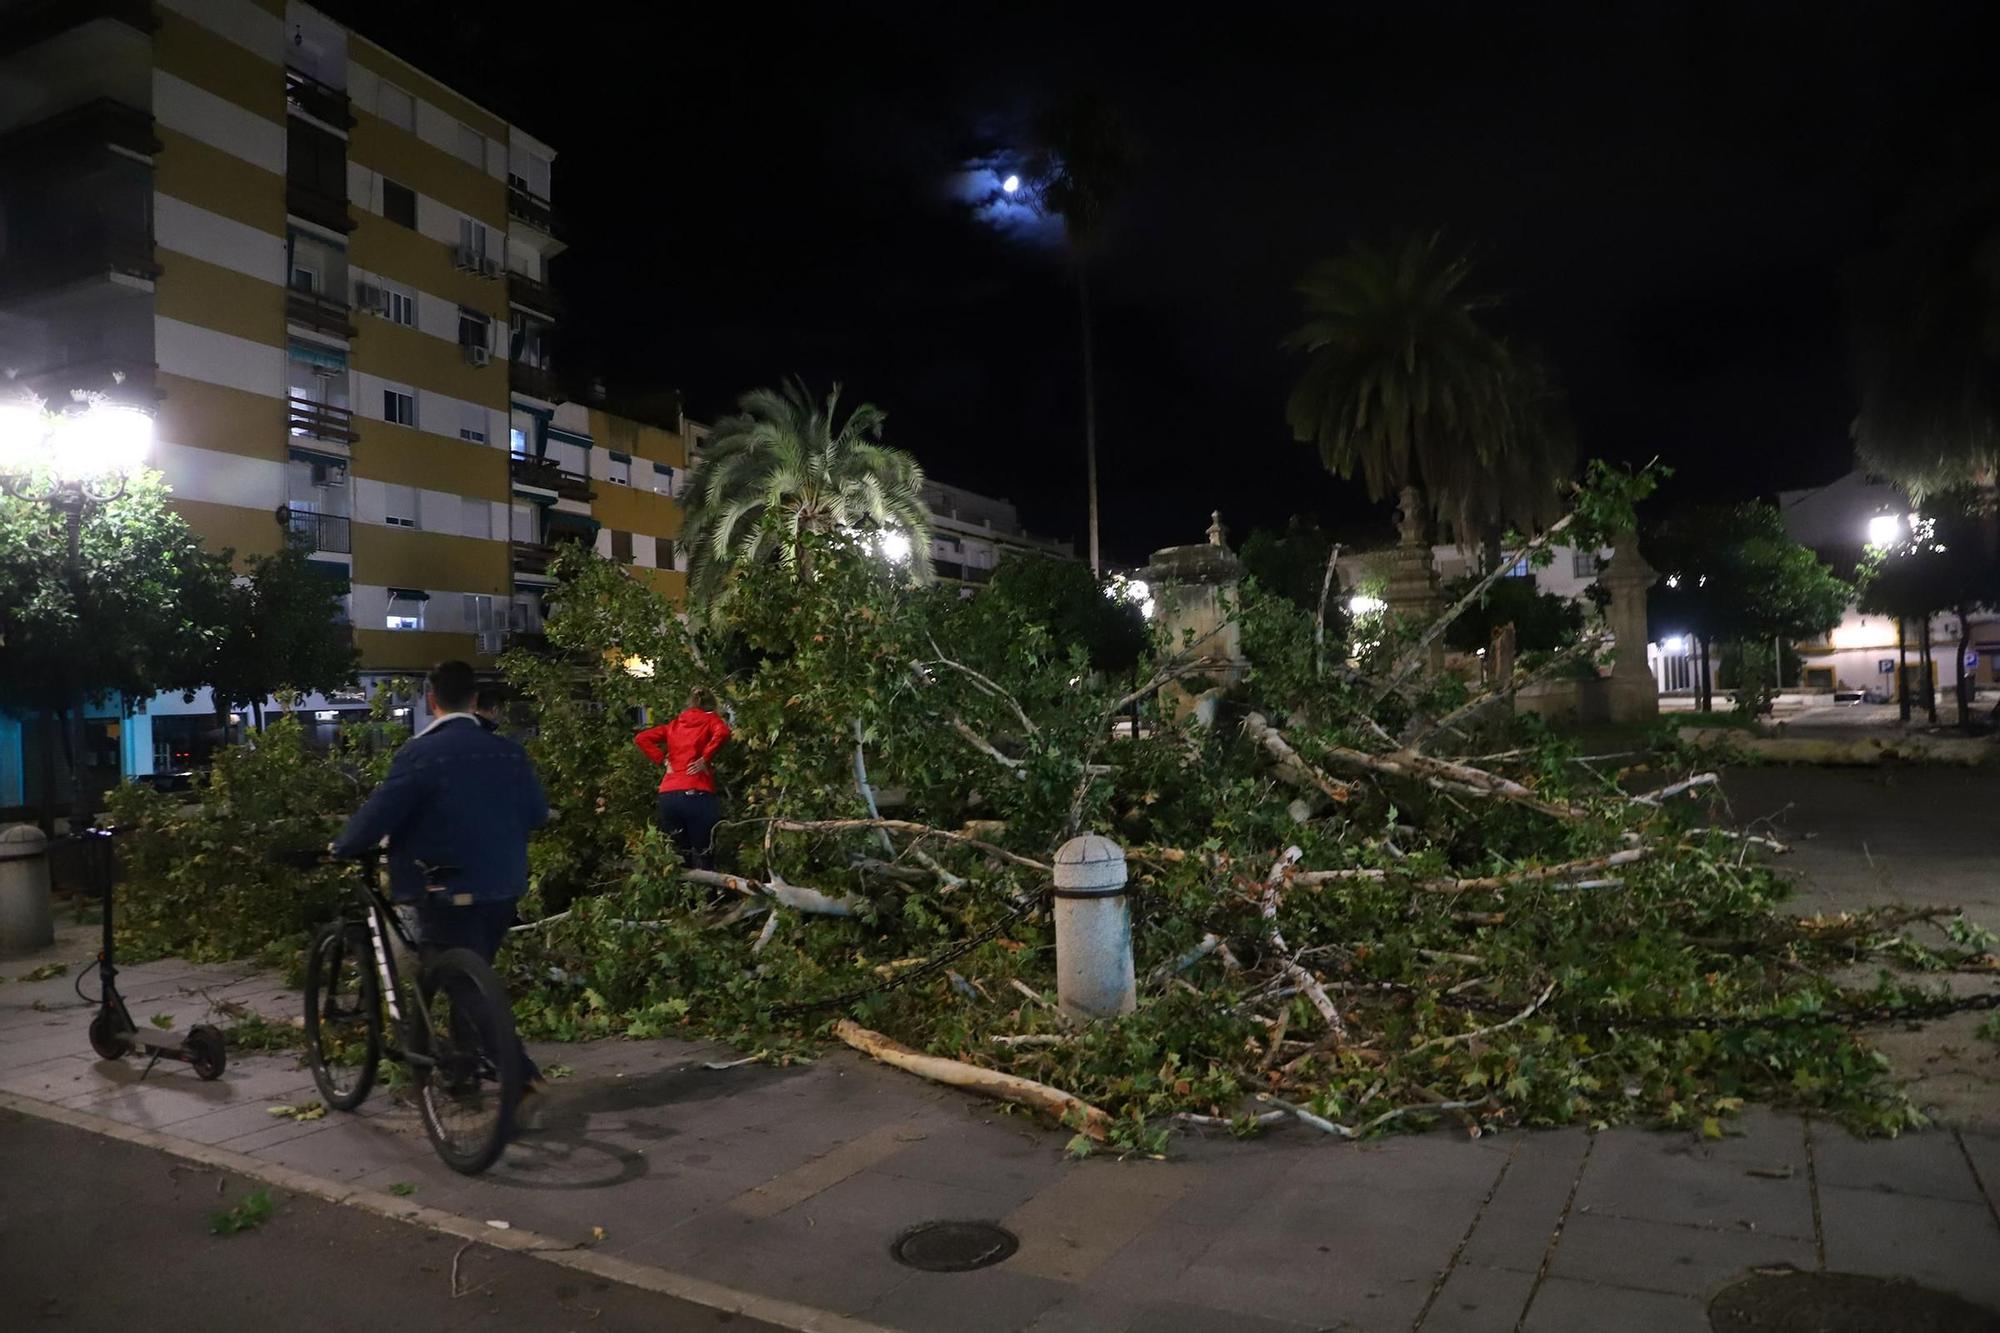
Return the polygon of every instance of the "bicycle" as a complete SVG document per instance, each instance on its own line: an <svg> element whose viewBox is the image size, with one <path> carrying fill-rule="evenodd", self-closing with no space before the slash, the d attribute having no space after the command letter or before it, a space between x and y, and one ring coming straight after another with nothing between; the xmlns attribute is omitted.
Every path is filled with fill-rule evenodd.
<svg viewBox="0 0 2000 1333"><path fill-rule="evenodd" d="M385 1057L408 1067L426 1132L438 1156L455 1171L476 1175L496 1161L511 1136L524 1081L510 1001L493 967L467 948L424 951L380 887L376 857L365 858L336 919L317 930L307 956L304 999L308 1062L326 1107L349 1112L366 1100ZM391 939L422 961L414 989L404 985ZM435 882L453 872L426 866L426 880ZM461 1132L461 1118L476 1126ZM385 1042L385 1009L391 1041Z"/></svg>

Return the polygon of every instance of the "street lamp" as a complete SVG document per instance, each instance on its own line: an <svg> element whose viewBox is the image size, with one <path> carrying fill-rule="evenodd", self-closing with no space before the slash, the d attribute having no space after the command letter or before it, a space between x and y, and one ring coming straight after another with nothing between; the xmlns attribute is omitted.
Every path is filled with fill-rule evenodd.
<svg viewBox="0 0 2000 1333"><path fill-rule="evenodd" d="M1895 514L1877 514L1869 519L1867 526L1868 546L1878 549L1885 549L1895 544L1902 530L1902 520Z"/></svg>
<svg viewBox="0 0 2000 1333"><path fill-rule="evenodd" d="M145 464L153 439L153 419L149 413L96 396L79 396L67 410L55 411L33 398L0 405L0 490L20 499L46 505L63 515L67 540L65 574L74 606L80 611L83 601L81 538L84 515L92 505L113 502L124 494L129 476ZM79 682L69 707L68 732L71 785L70 828L75 833L85 809L82 757L83 712L86 701Z"/></svg>

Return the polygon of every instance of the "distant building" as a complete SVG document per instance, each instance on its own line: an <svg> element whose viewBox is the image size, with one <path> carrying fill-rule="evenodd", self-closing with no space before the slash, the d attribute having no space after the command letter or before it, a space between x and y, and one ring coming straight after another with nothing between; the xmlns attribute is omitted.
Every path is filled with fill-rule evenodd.
<svg viewBox="0 0 2000 1333"><path fill-rule="evenodd" d="M1778 503L1788 536L1811 549L1834 571L1848 577L1860 563L1871 539L1871 524L1908 517L1913 507L1900 489L1857 470L1823 486L1779 492ZM1897 626L1894 617L1864 614L1852 605L1830 633L1796 645L1803 660L1801 687L1808 692L1878 692L1878 697L1896 698ZM1931 629L1937 688L1949 691L1957 680L1957 654L1969 651L1966 678L1984 687L2000 682L1995 660L2000 657L2000 615L1981 611L1970 617L1970 643L1961 644L1957 616L1934 616ZM1905 631L1908 646L1907 687L1914 693L1922 689L1921 667L1916 656L1922 625L1912 620Z"/></svg>
<svg viewBox="0 0 2000 1333"><path fill-rule="evenodd" d="M940 581L957 582L969 589L986 583L1001 560L1009 554L1034 555L1075 560L1073 544L1030 534L1022 524L1014 504L929 479L923 486L923 499L932 521L931 553L934 572Z"/></svg>

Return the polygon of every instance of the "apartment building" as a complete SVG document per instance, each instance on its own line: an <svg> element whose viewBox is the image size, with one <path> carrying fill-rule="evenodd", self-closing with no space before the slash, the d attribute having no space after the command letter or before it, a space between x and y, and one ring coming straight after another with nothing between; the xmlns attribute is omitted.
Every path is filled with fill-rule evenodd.
<svg viewBox="0 0 2000 1333"><path fill-rule="evenodd" d="M940 581L957 583L969 590L988 582L999 562L1009 554L1037 555L1074 560L1072 544L1030 534L1022 524L1016 506L1006 499L997 499L927 479L921 493L931 517L931 550L933 570Z"/></svg>
<svg viewBox="0 0 2000 1333"><path fill-rule="evenodd" d="M139 400L156 412L155 459L182 513L209 545L250 556L298 536L341 591L363 665L363 690L306 702L317 724L333 727L364 705L372 685L452 656L490 667L514 630L534 631L550 542L582 535L674 592L675 483L687 460L677 433L568 401L550 353L558 309L547 267L563 246L550 198L554 149L390 52L297 0L0 0L0 362L45 399L85 390ZM209 700L161 696L121 720L121 701L107 701L92 738L126 775L187 763L216 724ZM0 757L0 806L19 802L20 766Z"/></svg>

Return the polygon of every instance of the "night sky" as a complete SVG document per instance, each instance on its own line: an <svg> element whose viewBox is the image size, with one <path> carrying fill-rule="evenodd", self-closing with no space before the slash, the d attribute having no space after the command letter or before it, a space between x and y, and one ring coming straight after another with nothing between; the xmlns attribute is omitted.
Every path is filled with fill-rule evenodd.
<svg viewBox="0 0 2000 1333"><path fill-rule="evenodd" d="M962 162L1018 147L1036 105L1087 80L1107 91L1144 147L1144 160L1094 266L1106 554L1136 562L1155 546L1198 539L1216 507L1237 536L1300 512L1357 532L1386 513L1288 437L1282 405L1297 366L1278 345L1297 315L1292 286L1312 261L1364 240L1441 227L1478 254L1481 285L1506 295L1501 327L1545 351L1569 389L1583 454L1678 468L1664 502L1829 481L1851 465L1842 275L1921 190L1996 149L1995 23L1976 4L1626 4L1162 5L1089 14L1021 6L537 5L521 23L450 4L370 0L327 7L557 146L556 198L573 245L554 275L568 297L567 362L600 370L616 390L683 389L691 413L713 420L746 388L795 372L886 408L889 441L913 451L934 477L1015 500L1036 530L1082 540L1084 503L1075 294L1060 249L990 227L946 188Z"/></svg>

